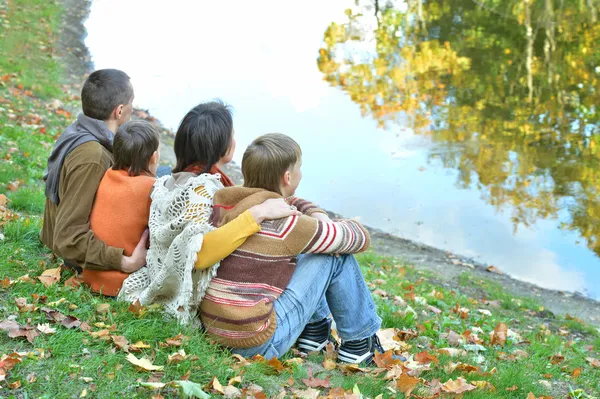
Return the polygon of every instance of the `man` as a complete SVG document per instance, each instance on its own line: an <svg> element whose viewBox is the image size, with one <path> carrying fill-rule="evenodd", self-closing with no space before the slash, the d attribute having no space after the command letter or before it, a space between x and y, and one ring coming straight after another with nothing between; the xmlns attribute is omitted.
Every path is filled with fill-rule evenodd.
<svg viewBox="0 0 600 399"><path fill-rule="evenodd" d="M43 226L40 239L43 243L64 259L67 265L98 270L118 270L128 273L136 271L145 264L147 233L143 235L131 256L124 256L122 248L110 247L96 237L90 229L90 215L96 192L100 182L106 171L113 164L112 147L114 135L120 126L131 118L134 93L129 76L120 70L112 69L94 71L86 80L82 88L81 97L83 113L79 114L76 121L63 132L55 144L48 161L48 168L44 176L46 200Z"/></svg>

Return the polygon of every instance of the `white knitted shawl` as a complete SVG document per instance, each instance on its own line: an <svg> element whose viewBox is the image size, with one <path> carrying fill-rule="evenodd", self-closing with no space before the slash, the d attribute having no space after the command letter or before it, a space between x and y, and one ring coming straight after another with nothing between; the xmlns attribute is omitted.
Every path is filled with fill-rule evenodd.
<svg viewBox="0 0 600 399"><path fill-rule="evenodd" d="M197 311L210 281L215 274L219 263L204 270L198 270L194 268L198 251L202 248L203 235L215 228L209 224L215 192L223 187L219 175L205 174L197 176L190 173L182 173L172 176L164 176L155 182L151 196L152 200L149 219L150 245L147 255L147 266L131 274L125 281L119 294L119 298L133 303L139 300L142 305L162 304L167 312L176 317L182 324L197 320Z"/></svg>

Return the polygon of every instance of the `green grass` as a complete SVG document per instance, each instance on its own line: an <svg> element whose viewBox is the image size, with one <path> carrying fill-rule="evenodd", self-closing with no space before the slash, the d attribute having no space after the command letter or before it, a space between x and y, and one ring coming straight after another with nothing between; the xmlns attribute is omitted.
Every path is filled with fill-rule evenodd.
<svg viewBox="0 0 600 399"><path fill-rule="evenodd" d="M158 392L140 386L139 381L176 381L185 377L210 391L209 383L215 376L225 386L231 377L242 376L241 389L248 389L253 384L261 386L267 397L275 397L283 387L291 396L291 389L305 389L302 379L307 377L310 369L318 378L331 380L331 386L351 390L356 386L364 397L404 397L394 391L395 383L384 379L385 373L374 375L363 372L346 375L341 369L327 370L322 367L323 356L313 355L300 361L290 353L283 358L285 368L279 372L263 362L255 362L243 367L226 351L208 341L197 328L181 326L164 316L160 309L148 309L142 316L129 312L126 304L91 294L87 289L66 287L64 283L73 273L63 270L60 283L45 288L36 278L47 268L57 268L60 264L38 240L45 198L41 179L54 138L72 121L61 105L68 109L77 104L61 88L61 67L54 43L62 11L59 2L32 0L10 1L0 0L0 77L4 77L0 86L0 194L8 196L8 210L17 215L9 220L0 213L0 226L5 237L0 243L0 278L14 281L28 273L32 281L16 282L0 289L0 321L15 317L17 322L34 326L48 322L41 308L49 307L88 323L94 333L114 324L112 335L126 337L130 344L141 340L150 347L134 354L165 367L163 372L142 372L125 360L126 353L110 342L95 338L88 332L50 323L58 331L51 335L40 334L32 344L21 338L9 338L6 332L0 330L0 355L23 351L22 362L7 372L6 381L0 383L0 398L57 398L78 397L83 393L95 398L134 397L147 398ZM404 355L409 356L425 351L439 358L439 364L419 374L423 381L456 379L459 375L470 381L487 381L495 387L495 391L479 389L465 394L467 398L525 398L528 393L564 397L571 388L588 392L571 397L598 397L600 370L590 366L585 357L599 357L600 339L597 330L579 321L549 314L535 300L511 297L495 282L475 278L467 272L460 275L457 285L440 281L433 273L369 253L358 257L366 278L374 292L384 328L412 329L418 336L404 342ZM480 358L473 352L453 358L437 350L450 346L445 334L451 331L464 336L467 331L476 332L486 350ZM521 336L520 340L508 339L504 346L490 345L490 334L500 322ZM485 374L468 374L445 369L458 361L479 366ZM20 313L15 298L24 298L39 308ZM179 334L189 338L179 347L165 347L166 340ZM168 363L168 356L181 349L190 357L179 363ZM177 388L166 386L159 391L165 398L179 395ZM507 359L516 349L526 352L529 357L518 360ZM110 303L110 312L97 313L97 305ZM549 360L560 352L565 360L554 365ZM414 393L426 396L426 386L420 383ZM498 307L484 304L484 299L500 301ZM577 367L583 369L578 379L571 376ZM552 385L546 386L538 381L547 381ZM437 315L430 306L441 310Z"/></svg>

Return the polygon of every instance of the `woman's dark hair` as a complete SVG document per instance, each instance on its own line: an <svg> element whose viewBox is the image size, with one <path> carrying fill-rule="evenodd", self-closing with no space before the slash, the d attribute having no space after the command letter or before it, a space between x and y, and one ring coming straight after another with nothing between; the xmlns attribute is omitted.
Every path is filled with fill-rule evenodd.
<svg viewBox="0 0 600 399"><path fill-rule="evenodd" d="M115 135L113 147L114 163L112 169L117 170L127 170L130 176L139 176L142 172L151 173L148 168L150 160L154 152L158 150L160 139L157 127L148 121L138 120L125 123L121 126Z"/></svg>
<svg viewBox="0 0 600 399"><path fill-rule="evenodd" d="M122 71L115 69L102 69L91 73L84 83L81 94L82 108L84 114L89 117L100 120L107 120L114 109L121 104L128 104L133 98L133 89L128 75Z"/></svg>
<svg viewBox="0 0 600 399"><path fill-rule="evenodd" d="M182 120L178 128L175 139L174 150L177 161L173 173L181 172L191 165L202 165L205 172L209 172L210 168L226 155L231 145L233 130L233 122L231 108L219 100L201 103L189 111Z"/></svg>

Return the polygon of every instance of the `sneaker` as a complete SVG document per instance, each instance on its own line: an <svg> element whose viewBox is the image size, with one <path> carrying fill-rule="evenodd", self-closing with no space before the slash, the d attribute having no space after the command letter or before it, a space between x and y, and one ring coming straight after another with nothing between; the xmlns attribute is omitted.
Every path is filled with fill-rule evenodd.
<svg viewBox="0 0 600 399"><path fill-rule="evenodd" d="M296 344L297 349L301 352L306 353L324 351L328 343L330 343L331 323L331 319L327 318L317 322L307 324L301 334L298 338Z"/></svg>
<svg viewBox="0 0 600 399"><path fill-rule="evenodd" d="M351 341L343 341L338 352L338 361L346 363L370 365L374 364L374 356L375 352L384 353L384 349L382 347L378 337L375 333L373 336L359 340Z"/></svg>

